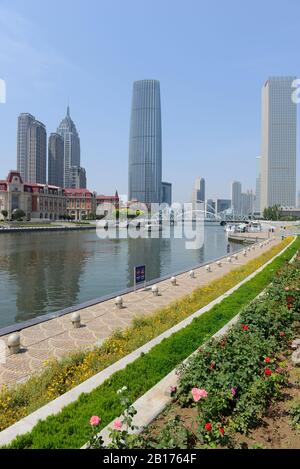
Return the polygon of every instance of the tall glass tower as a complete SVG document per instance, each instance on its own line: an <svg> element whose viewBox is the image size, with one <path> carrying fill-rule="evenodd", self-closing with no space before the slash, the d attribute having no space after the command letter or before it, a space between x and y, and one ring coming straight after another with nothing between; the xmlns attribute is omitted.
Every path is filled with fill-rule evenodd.
<svg viewBox="0 0 300 469"><path fill-rule="evenodd" d="M292 99L292 82L297 78L293 76L285 77L270 77L263 86L262 93L262 143L261 166L261 191L260 198L261 214L265 208L275 205L291 207L295 207L296 203L296 130L297 116L296 105Z"/></svg>
<svg viewBox="0 0 300 469"><path fill-rule="evenodd" d="M56 132L62 137L64 145L64 170L63 187L69 188L72 187L71 174L71 167L74 166L80 167L80 139L75 125L73 121L70 116L70 109L68 105L67 111L67 115L61 122Z"/></svg>
<svg viewBox="0 0 300 469"><path fill-rule="evenodd" d="M162 139L161 116L160 85L159 81L155 80L142 80L134 82L133 89L130 132L129 153L129 169L128 196L129 200L137 200L144 203L161 203L162 171Z"/></svg>

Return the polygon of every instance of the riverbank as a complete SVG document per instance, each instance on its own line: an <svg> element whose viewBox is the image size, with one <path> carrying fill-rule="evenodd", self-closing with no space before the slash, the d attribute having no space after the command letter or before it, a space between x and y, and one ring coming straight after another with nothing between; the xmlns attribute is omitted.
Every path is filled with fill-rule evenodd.
<svg viewBox="0 0 300 469"><path fill-rule="evenodd" d="M209 272L204 265L194 269L195 277L191 278L188 272L181 273L177 278L176 286L172 285L169 277L157 283L159 290L159 295L154 297L150 287L123 295L123 309L116 308L114 297L100 302L95 302L89 306L80 306L75 309L80 313L82 327L74 329L71 319L71 313L65 310L65 314L25 328L17 324L14 329L20 330L22 353L15 355L8 356L5 363L0 365L0 384L11 384L25 380L32 373L42 369L45 361L54 358L60 359L68 352L99 345L115 331L124 329L130 325L133 319L146 316L193 292L196 288L203 287L257 258L270 249L270 245L275 246L280 243L280 238L272 238L269 245L265 244L261 247L257 246L246 251L246 256L240 254L238 257L223 258L220 265L214 264ZM2 338L7 345L8 334L12 332L5 328L2 332Z"/></svg>
<svg viewBox="0 0 300 469"><path fill-rule="evenodd" d="M87 230L96 229L96 225L92 225L88 224L90 225L66 226L55 226L53 225L41 226L35 225L37 226L19 226L9 227L1 226L0 224L0 234L15 233L23 233L51 231L57 232L60 231L70 231Z"/></svg>

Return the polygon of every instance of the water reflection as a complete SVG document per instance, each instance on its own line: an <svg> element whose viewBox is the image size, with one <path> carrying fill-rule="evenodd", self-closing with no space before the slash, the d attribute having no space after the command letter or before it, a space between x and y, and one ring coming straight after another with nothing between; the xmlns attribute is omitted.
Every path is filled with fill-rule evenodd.
<svg viewBox="0 0 300 469"><path fill-rule="evenodd" d="M226 254L228 241L221 226L207 226L205 230L204 244L199 250L185 250L185 241L181 239L168 238L150 239L99 239L94 232L28 233L0 234L0 328L8 325L96 298L119 291L133 284L133 266L145 264L148 280L182 270L186 270L195 265ZM231 245L232 250L237 250L240 245Z"/></svg>

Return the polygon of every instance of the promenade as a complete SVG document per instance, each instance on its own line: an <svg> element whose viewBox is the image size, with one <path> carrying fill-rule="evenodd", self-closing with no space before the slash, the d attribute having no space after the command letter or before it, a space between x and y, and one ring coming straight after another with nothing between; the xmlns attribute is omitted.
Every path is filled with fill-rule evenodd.
<svg viewBox="0 0 300 469"><path fill-rule="evenodd" d="M195 288L203 286L221 277L230 271L256 258L280 242L281 238L278 236L271 239L270 244L261 248L257 247L248 251L246 257L239 253L237 261L234 257L230 263L225 255L220 268L216 263L211 264L212 272L207 272L205 265L194 270L196 278L190 278L189 273L183 273L177 276L177 285L173 286L169 279L157 283L159 290L159 296L153 296L152 292L150 287L123 295L124 307L119 310L115 305L115 300L111 299L80 310L82 326L77 329L73 328L70 313L24 329L20 332L22 349L20 354L7 356L5 362L0 364L0 386L4 384L11 384L24 381L32 373L42 369L46 360L54 357L59 359L68 352L81 348L88 348L100 344L117 329L125 329L134 318L149 314L192 292ZM6 345L8 336L1 336ZM260 237L267 237L265 233L259 233Z"/></svg>

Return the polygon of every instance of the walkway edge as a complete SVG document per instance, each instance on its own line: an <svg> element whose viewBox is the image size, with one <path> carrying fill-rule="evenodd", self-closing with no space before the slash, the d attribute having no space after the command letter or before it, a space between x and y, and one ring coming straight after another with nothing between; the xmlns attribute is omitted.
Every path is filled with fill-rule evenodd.
<svg viewBox="0 0 300 469"><path fill-rule="evenodd" d="M112 375L118 371L123 369L130 363L136 360L143 353L149 352L153 347L157 345L164 339L170 336L174 333L185 327L193 321L193 319L202 315L235 291L242 285L253 278L275 259L284 253L295 241L296 237L283 249L268 261L247 277L225 293L168 330L153 339L136 350L77 386L39 409L35 411L6 429L0 432L0 446L7 445L18 436L31 431L40 420L44 420L51 415L57 414L65 407L78 399L82 393L89 393L99 386ZM152 391L152 389L145 394L145 396ZM153 407L153 401L150 407Z"/></svg>

